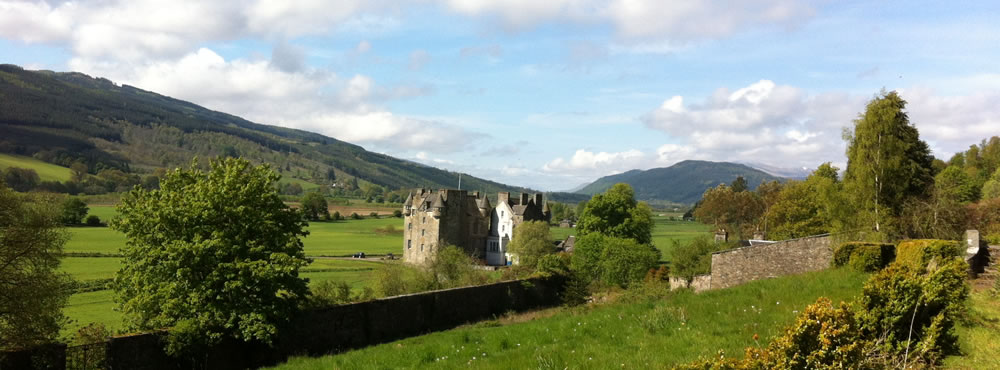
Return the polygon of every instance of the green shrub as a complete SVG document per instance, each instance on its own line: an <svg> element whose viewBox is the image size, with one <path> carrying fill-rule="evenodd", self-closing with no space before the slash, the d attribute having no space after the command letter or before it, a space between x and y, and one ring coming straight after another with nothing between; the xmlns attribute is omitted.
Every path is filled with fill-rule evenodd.
<svg viewBox="0 0 1000 370"><path fill-rule="evenodd" d="M362 216L361 216L355 212L350 215L351 219L358 220L362 219Z"/></svg>
<svg viewBox="0 0 1000 370"><path fill-rule="evenodd" d="M402 211L401 211L397 209L393 211L393 217L398 218L402 218Z"/></svg>
<svg viewBox="0 0 1000 370"><path fill-rule="evenodd" d="M953 328L956 321L964 314L965 304L969 294L969 289L965 281L967 265L960 258L933 258L927 267L913 267L913 263L902 263L898 260L876 274L864 285L857 318L863 333L867 338L878 338L882 340L884 350L891 354L909 351L910 355L934 362L939 354L955 353L957 340Z"/></svg>
<svg viewBox="0 0 1000 370"><path fill-rule="evenodd" d="M570 272L570 268L571 258L569 254L565 253L560 253L556 254L548 254L539 258L536 268L537 275L545 276L568 276Z"/></svg>
<svg viewBox="0 0 1000 370"><path fill-rule="evenodd" d="M99 217L95 215L88 215L86 219L85 224L88 226L96 227L103 226L103 225Z"/></svg>
<svg viewBox="0 0 1000 370"><path fill-rule="evenodd" d="M601 261L601 278L606 283L623 287L627 287L636 282L641 282L649 269L653 268L657 265L661 255L659 250L649 245L640 244L631 239L608 238L608 242L602 250Z"/></svg>
<svg viewBox="0 0 1000 370"><path fill-rule="evenodd" d="M329 280L325 280L317 283L310 287L310 295L308 304L313 307L326 307L349 303L352 301L350 286L346 283L341 281L336 282Z"/></svg>
<svg viewBox="0 0 1000 370"><path fill-rule="evenodd" d="M343 218L339 211L335 211L332 216L332 220L334 221L338 221L343 219Z"/></svg>
<svg viewBox="0 0 1000 370"><path fill-rule="evenodd" d="M375 270L372 281L372 285L375 295L382 297L387 297L400 295L410 293L412 288L407 282L406 272L406 268L398 264L392 263L388 263Z"/></svg>
<svg viewBox="0 0 1000 370"><path fill-rule="evenodd" d="M373 218L378 219L378 213L376 212L371 212L369 215L369 217Z"/></svg>
<svg viewBox="0 0 1000 370"><path fill-rule="evenodd" d="M860 248L866 248L870 251L863 252L869 255L874 255L875 253L871 251L872 249L879 250L881 268L887 266L895 257L895 246L891 244L866 242L848 242L840 244L834 251L832 265L835 267L847 266L856 250Z"/></svg>
<svg viewBox="0 0 1000 370"><path fill-rule="evenodd" d="M849 258L848 265L859 271L868 272L872 272L880 270L890 264L895 257L895 250L893 245L889 244L860 244L855 246Z"/></svg>
<svg viewBox="0 0 1000 370"><path fill-rule="evenodd" d="M732 244L722 243L718 243L706 237L702 237L693 240L686 245L682 245L676 240L673 241L673 259L671 262L671 276L683 278L689 280L695 276L711 272L711 258L712 252L729 248Z"/></svg>
<svg viewBox="0 0 1000 370"><path fill-rule="evenodd" d="M871 342L863 340L852 311L848 305L842 302L836 308L826 297L820 297L815 304L807 306L794 323L779 337L763 348L748 347L744 357L728 358L722 354L712 359L706 359L677 367L677 369L840 369L849 368L854 369L879 368L864 356Z"/></svg>
<svg viewBox="0 0 1000 370"><path fill-rule="evenodd" d="M584 236L578 237L575 243L574 250L571 259L571 268L581 279L585 279L589 282L599 279L600 275L600 265L601 257L605 243L608 238L601 234L593 233Z"/></svg>
<svg viewBox="0 0 1000 370"><path fill-rule="evenodd" d="M958 257L964 255L964 249L958 242L945 240L924 239L922 240L908 240L899 243L896 250L896 263L909 266L914 269L923 269L935 257L941 258Z"/></svg>

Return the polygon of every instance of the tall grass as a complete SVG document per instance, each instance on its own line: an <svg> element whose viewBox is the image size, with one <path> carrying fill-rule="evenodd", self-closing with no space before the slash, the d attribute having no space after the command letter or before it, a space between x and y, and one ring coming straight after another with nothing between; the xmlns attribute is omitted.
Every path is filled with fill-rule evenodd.
<svg viewBox="0 0 1000 370"><path fill-rule="evenodd" d="M278 369L379 368L411 368L433 365L437 368L483 368L498 369L521 368L661 368L715 354L720 350L740 356L744 348L759 344L753 339L756 334L761 345L793 322L797 312L820 296L827 296L835 301L848 300L859 292L868 275L847 269L837 269L754 282L742 286L695 295L689 291L674 292L663 299L640 300L631 304L623 302L591 307L567 308L553 316L519 324L503 325L496 321L482 323L450 331L435 333L321 358L293 358Z"/></svg>

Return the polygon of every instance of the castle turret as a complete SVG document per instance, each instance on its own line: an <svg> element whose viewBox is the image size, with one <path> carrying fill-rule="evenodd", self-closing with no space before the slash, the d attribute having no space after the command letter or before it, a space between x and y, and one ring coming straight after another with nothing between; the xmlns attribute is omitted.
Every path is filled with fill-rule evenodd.
<svg viewBox="0 0 1000 370"><path fill-rule="evenodd" d="M442 199L442 194L439 194L431 204L432 216L437 218L441 217L444 211L445 205Z"/></svg>
<svg viewBox="0 0 1000 370"><path fill-rule="evenodd" d="M408 196L404 202L404 214L407 216L411 215L413 206L413 194L411 191Z"/></svg>

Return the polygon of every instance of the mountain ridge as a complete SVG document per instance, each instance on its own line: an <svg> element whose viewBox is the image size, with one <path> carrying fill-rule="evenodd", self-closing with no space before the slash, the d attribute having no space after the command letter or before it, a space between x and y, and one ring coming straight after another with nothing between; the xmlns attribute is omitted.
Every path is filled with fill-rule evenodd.
<svg viewBox="0 0 1000 370"><path fill-rule="evenodd" d="M626 183L632 186L635 191L637 199L649 201L663 201L687 204L692 204L700 199L704 191L719 184L729 184L739 176L746 178L749 189L754 189L763 182L772 181L785 181L785 179L743 164L728 162L718 162L695 160L685 160L668 167L641 170L635 169L619 174L606 176L598 179L579 190L579 193L591 195L605 191L616 183Z"/></svg>
<svg viewBox="0 0 1000 370"><path fill-rule="evenodd" d="M256 123L231 114L208 109L193 103L77 72L30 71L9 63L0 66L0 99L5 105L0 112L0 153L29 156L66 167L75 162L85 163L90 173L112 168L131 173L148 173L157 168L185 166L195 157L205 158L236 154L257 163L272 163L284 176L321 183L330 169L337 180L352 178L391 189L423 187L452 188L457 181L458 173L366 150L361 146L308 131ZM490 193L502 191L535 193L539 191L463 174L462 188ZM588 198L579 194L547 192L549 200L576 202Z"/></svg>

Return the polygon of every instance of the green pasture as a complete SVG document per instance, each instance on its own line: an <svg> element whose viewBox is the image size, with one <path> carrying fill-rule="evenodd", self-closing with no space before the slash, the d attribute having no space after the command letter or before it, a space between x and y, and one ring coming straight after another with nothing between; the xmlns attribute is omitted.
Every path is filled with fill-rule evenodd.
<svg viewBox="0 0 1000 370"><path fill-rule="evenodd" d="M115 206L111 205L92 205L88 204L89 211L87 215L95 215L99 217L102 222L106 223L112 219L117 213Z"/></svg>
<svg viewBox="0 0 1000 370"><path fill-rule="evenodd" d="M0 154L0 169L4 169L8 167L17 167L21 168L34 169L37 173L42 181L68 181L71 177L71 169L48 163L29 157L9 155L10 154Z"/></svg>
<svg viewBox="0 0 1000 370"><path fill-rule="evenodd" d="M358 220L345 220L333 222L311 222L309 228L310 235L303 239L306 253L312 256L349 256L359 252L363 252L370 255L380 255L391 253L401 256L403 249L403 239L401 231L395 234L379 235L375 233L375 229L381 229L391 225L398 231L403 230L403 218L386 217L377 219L369 218Z"/></svg>
<svg viewBox="0 0 1000 370"><path fill-rule="evenodd" d="M123 234L106 227L75 227L66 229L69 234L69 239L64 247L64 252L73 253L94 253L115 254L119 253L119 249L125 244L125 239Z"/></svg>
<svg viewBox="0 0 1000 370"><path fill-rule="evenodd" d="M110 289L99 291L73 294L63 312L71 321L63 330L63 335L70 335L80 328L92 322L101 323L113 330L121 327L121 314L114 311L113 293ZM346 282L353 290L359 290L366 286L376 268L380 266L381 262L361 260L348 260L316 259L313 263L303 269L300 276L309 279L311 284L329 280ZM98 257L65 257L61 266L62 271L69 273L73 278L82 281L108 278L112 278L120 266L118 258Z"/></svg>
<svg viewBox="0 0 1000 370"><path fill-rule="evenodd" d="M300 185L304 191L308 191L320 187L320 185L304 180L287 176L282 176L278 182L281 184L288 184L295 183Z"/></svg>
<svg viewBox="0 0 1000 370"><path fill-rule="evenodd" d="M672 259L673 241L676 240L683 244L688 242L700 236L711 237L711 226L697 222L689 221L680 221L679 215L675 215L672 221L669 216L653 216L654 226L652 233L653 244L662 252L661 261L669 261ZM563 228L556 226L551 226L550 233L554 241L559 241L563 240L570 235L576 235L576 228Z"/></svg>
<svg viewBox="0 0 1000 370"><path fill-rule="evenodd" d="M639 299L637 303L621 303L573 308L560 308L546 317L507 325L497 319L452 330L415 337L344 353L316 358L297 357L278 367L282 369L368 369L433 367L438 368L487 368L491 369L532 368L579 368L598 369L621 368L665 368L715 354L720 350L731 356L741 356L745 347L763 345L793 321L801 310L821 296L831 297L834 301L848 300L859 293L867 275L847 269L836 269L759 281L732 288L695 294L685 290L669 294L665 299ZM752 338L759 334L759 343Z"/></svg>

